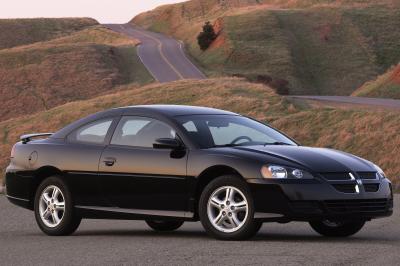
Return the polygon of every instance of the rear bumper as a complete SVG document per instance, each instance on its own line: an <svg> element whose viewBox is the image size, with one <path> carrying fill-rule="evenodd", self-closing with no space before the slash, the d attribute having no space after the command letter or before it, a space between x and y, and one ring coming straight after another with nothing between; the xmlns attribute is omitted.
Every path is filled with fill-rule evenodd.
<svg viewBox="0 0 400 266"><path fill-rule="evenodd" d="M34 180L32 175L28 175L26 174L22 175L12 171L7 171L5 176L6 184L5 194L9 201L14 204L24 208L33 210L33 199L34 193L32 190Z"/></svg>
<svg viewBox="0 0 400 266"><path fill-rule="evenodd" d="M393 197L390 182L387 180L380 180L379 190L375 192L367 192L362 189L359 193L344 193L337 191L334 187L329 184L318 181L310 181L306 184L289 182L261 180L259 179L248 180L253 195L255 207L255 218L266 221L306 221L328 219L339 219L343 220L360 219L367 220L389 216L393 213Z"/></svg>

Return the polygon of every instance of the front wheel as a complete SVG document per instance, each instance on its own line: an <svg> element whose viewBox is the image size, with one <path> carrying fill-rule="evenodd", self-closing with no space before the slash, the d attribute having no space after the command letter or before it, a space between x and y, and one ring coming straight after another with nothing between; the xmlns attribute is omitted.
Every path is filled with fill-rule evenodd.
<svg viewBox="0 0 400 266"><path fill-rule="evenodd" d="M184 222L182 221L174 221L150 220L146 220L147 225L156 231L173 231L179 228L183 225Z"/></svg>
<svg viewBox="0 0 400 266"><path fill-rule="evenodd" d="M37 223L39 227L45 234L53 236L69 235L76 231L82 219L77 215L73 206L72 196L67 186L61 178L57 176L53 176L46 179L40 184L35 195L34 210Z"/></svg>
<svg viewBox="0 0 400 266"><path fill-rule="evenodd" d="M235 176L222 176L210 182L202 192L199 202L199 215L203 226L208 233L218 239L225 240L240 240L247 239L255 235L261 226L261 222L254 220L254 205L250 190L246 182L239 177Z"/></svg>
<svg viewBox="0 0 400 266"><path fill-rule="evenodd" d="M347 237L355 234L361 230L365 223L365 221L338 221L324 220L322 221L314 221L310 222L311 227L318 233L324 236L331 237Z"/></svg>

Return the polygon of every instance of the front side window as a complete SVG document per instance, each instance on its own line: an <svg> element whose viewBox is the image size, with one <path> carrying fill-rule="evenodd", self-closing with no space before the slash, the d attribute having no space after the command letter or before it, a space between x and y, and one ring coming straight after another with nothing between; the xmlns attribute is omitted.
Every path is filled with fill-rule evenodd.
<svg viewBox="0 0 400 266"><path fill-rule="evenodd" d="M174 130L168 125L160 121L150 118L140 117L126 116L121 119L112 137L111 144L127 146L138 147L152 148L157 139L162 138L175 138L176 134Z"/></svg>
<svg viewBox="0 0 400 266"><path fill-rule="evenodd" d="M177 119L186 131L190 138L202 148L234 146L269 145L297 145L297 144L276 130L254 120L245 117L232 115L195 115L191 116L182 116Z"/></svg>
<svg viewBox="0 0 400 266"><path fill-rule="evenodd" d="M104 119L106 120L101 120L93 122L83 126L74 132L69 138L71 140L75 142L90 143L96 144L100 144L104 143L107 133L111 125L113 120L111 119Z"/></svg>

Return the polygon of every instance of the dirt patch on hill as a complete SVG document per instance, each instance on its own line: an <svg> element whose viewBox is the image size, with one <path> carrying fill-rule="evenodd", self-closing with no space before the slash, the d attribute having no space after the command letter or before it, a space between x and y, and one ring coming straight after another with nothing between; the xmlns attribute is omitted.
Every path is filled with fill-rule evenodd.
<svg viewBox="0 0 400 266"><path fill-rule="evenodd" d="M395 84L400 85L400 64L394 68L393 72L390 77L390 80Z"/></svg>

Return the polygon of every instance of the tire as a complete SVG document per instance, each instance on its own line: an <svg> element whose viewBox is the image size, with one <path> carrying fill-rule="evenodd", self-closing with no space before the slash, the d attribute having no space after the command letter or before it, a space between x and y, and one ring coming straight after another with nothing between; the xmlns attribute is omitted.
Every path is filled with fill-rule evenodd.
<svg viewBox="0 0 400 266"><path fill-rule="evenodd" d="M169 231L173 231L179 228L183 225L184 222L182 221L170 221L146 220L147 225L151 228L156 231L165 232Z"/></svg>
<svg viewBox="0 0 400 266"><path fill-rule="evenodd" d="M34 209L36 221L40 229L46 234L52 236L58 236L69 235L75 232L79 226L82 218L78 216L74 208L72 196L67 186L61 177L57 176L51 176L43 181L39 186L35 194ZM62 208L62 202L64 202L64 208ZM48 218L41 218L45 215ZM57 190L57 194L53 192Z"/></svg>
<svg viewBox="0 0 400 266"><path fill-rule="evenodd" d="M254 220L254 205L252 196L249 188L246 182L242 180L239 176L231 175L219 177L209 183L202 192L199 202L199 215L201 222L207 233L217 239L224 240L244 240L253 237L261 227L262 223L258 221Z"/></svg>
<svg viewBox="0 0 400 266"><path fill-rule="evenodd" d="M361 230L365 223L365 221L338 222L326 220L322 221L314 221L310 222L310 226L318 233L324 236L329 237L347 237L355 234Z"/></svg>

